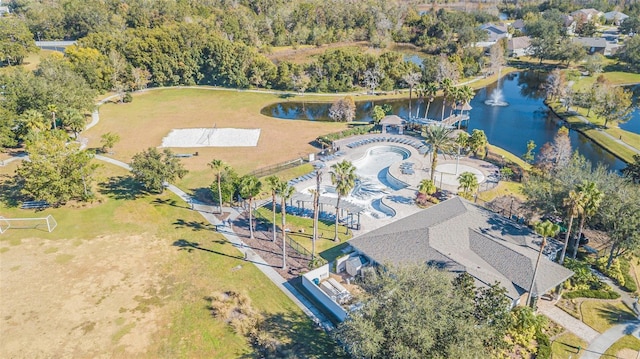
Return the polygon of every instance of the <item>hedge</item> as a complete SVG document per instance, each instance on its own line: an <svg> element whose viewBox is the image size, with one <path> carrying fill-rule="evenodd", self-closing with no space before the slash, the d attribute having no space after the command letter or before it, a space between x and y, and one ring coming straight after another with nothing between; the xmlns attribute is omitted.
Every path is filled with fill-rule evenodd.
<svg viewBox="0 0 640 359"><path fill-rule="evenodd" d="M578 290L565 293L561 296L566 299L584 298L607 299L616 299L620 298L620 294L616 292L610 290L604 291L606 290L598 290L584 289L582 290Z"/></svg>

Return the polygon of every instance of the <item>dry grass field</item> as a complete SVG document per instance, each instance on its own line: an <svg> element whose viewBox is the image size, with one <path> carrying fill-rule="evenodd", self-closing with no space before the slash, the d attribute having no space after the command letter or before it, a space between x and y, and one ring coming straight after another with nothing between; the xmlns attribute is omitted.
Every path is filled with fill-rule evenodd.
<svg viewBox="0 0 640 359"><path fill-rule="evenodd" d="M180 185L201 187L210 185L214 177L207 165L212 159L221 159L228 163L240 174L246 173L258 168L301 157L319 151L311 143L320 135L339 131L347 127L345 123L282 120L261 115L260 110L268 104L288 100L275 94L244 92L229 90L203 89L164 89L135 94L133 102L129 104L107 104L100 107L100 123L81 135L89 139L89 147L99 147L100 136L107 132L119 133L121 141L115 145L113 157L128 163L134 154L150 147L160 146L163 137L175 128L215 127L220 128L261 128L260 138L256 147L202 148L182 148L174 149L174 153L190 153L199 152L199 156L183 159L183 163L190 172ZM292 98L289 101L332 101L331 97L306 95Z"/></svg>

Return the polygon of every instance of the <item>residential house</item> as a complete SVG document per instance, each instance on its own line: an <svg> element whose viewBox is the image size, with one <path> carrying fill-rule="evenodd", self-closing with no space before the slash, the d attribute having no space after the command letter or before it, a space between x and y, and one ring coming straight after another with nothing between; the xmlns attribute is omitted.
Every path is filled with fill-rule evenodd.
<svg viewBox="0 0 640 359"><path fill-rule="evenodd" d="M604 16L604 13L595 9L591 8L587 8L589 9L582 9L572 12L571 15L576 21L586 22L593 21L597 21L600 17Z"/></svg>
<svg viewBox="0 0 640 359"><path fill-rule="evenodd" d="M8 6L0 6L0 17L5 15L10 14L10 10Z"/></svg>
<svg viewBox="0 0 640 359"><path fill-rule="evenodd" d="M507 40L507 52L509 57L514 57L527 56L533 53L531 46L531 38L527 36L522 36L520 37L514 37Z"/></svg>
<svg viewBox="0 0 640 359"><path fill-rule="evenodd" d="M565 30L567 34L568 35L572 35L575 33L576 25L577 25L575 20L573 16L569 15L562 15L562 26Z"/></svg>
<svg viewBox="0 0 640 359"><path fill-rule="evenodd" d="M586 50L588 54L592 54L599 53L603 55L609 55L611 54L606 52L608 44L606 39L602 38L580 37L576 37L572 38L573 43L578 43L582 45Z"/></svg>
<svg viewBox="0 0 640 359"><path fill-rule="evenodd" d="M487 32L488 36L487 42L494 43L503 38L509 37L508 29L507 26L500 24L496 24L488 23L481 26L481 28Z"/></svg>
<svg viewBox="0 0 640 359"><path fill-rule="evenodd" d="M349 244L355 249L357 254L364 256L372 263L382 265L422 264L438 267L454 273L466 272L475 278L477 286L487 286L497 282L505 288L513 306L526 304L531 286L542 239L528 228L461 198L456 197L350 240ZM534 296L538 297L554 288L572 276L573 272L549 259L555 257L562 246L557 240L549 239L540 263L533 289Z"/></svg>
<svg viewBox="0 0 640 359"><path fill-rule="evenodd" d="M615 24L613 25L618 26L623 23L625 19L627 19L629 16L621 12L615 11L609 11L611 12L604 13L604 17L607 22L610 23Z"/></svg>
<svg viewBox="0 0 640 359"><path fill-rule="evenodd" d="M517 19L517 20L513 22L510 26L516 31L518 31L521 33L525 33L525 23L523 19Z"/></svg>

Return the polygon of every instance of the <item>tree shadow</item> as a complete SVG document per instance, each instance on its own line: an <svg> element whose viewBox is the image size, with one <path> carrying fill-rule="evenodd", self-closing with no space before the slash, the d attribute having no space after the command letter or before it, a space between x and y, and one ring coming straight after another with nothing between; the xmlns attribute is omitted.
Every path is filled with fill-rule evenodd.
<svg viewBox="0 0 640 359"><path fill-rule="evenodd" d="M22 201L29 200L20 192L23 187L19 180L14 176L4 175L0 175L0 201L7 207L18 207Z"/></svg>
<svg viewBox="0 0 640 359"><path fill-rule="evenodd" d="M172 199L167 199L155 198L151 203L155 205L167 205L179 208L183 208L190 209L191 207L187 205L179 205L176 200Z"/></svg>
<svg viewBox="0 0 640 359"><path fill-rule="evenodd" d="M613 325L621 324L636 320L636 317L630 313L626 311L621 310L612 304L606 303L603 308L598 308L597 310L600 317L604 319L608 322Z"/></svg>
<svg viewBox="0 0 640 359"><path fill-rule="evenodd" d="M195 221L186 221L182 219L178 219L172 224L176 226L175 228L190 228L194 231L214 231L217 227L209 223L206 223L202 221L199 222Z"/></svg>
<svg viewBox="0 0 640 359"><path fill-rule="evenodd" d="M179 248L178 250L190 252L194 250L198 250L207 252L231 258L243 260L244 258L240 255L236 256L216 251L206 248L201 247L199 243L190 241L184 239L180 239L172 243L172 245Z"/></svg>
<svg viewBox="0 0 640 359"><path fill-rule="evenodd" d="M217 207L217 202L214 201L212 195L211 189L207 187L200 187L198 188L192 188L190 189L192 197L194 198L198 201L203 204L212 205L216 205Z"/></svg>
<svg viewBox="0 0 640 359"><path fill-rule="evenodd" d="M99 192L111 198L122 200L134 200L148 193L147 192L140 183L131 176L115 176L117 177L112 177L106 182L100 183Z"/></svg>

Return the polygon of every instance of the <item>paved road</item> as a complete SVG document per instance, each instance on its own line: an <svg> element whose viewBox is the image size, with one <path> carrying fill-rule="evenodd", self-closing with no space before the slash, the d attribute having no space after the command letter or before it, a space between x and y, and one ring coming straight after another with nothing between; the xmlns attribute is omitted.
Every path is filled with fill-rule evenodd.
<svg viewBox="0 0 640 359"><path fill-rule="evenodd" d="M581 359L596 359L600 358L602 353L603 353L612 345L622 337L626 335L633 335L640 339L640 321L634 321L632 322L626 323L615 326L603 333L588 346L581 357Z"/></svg>

